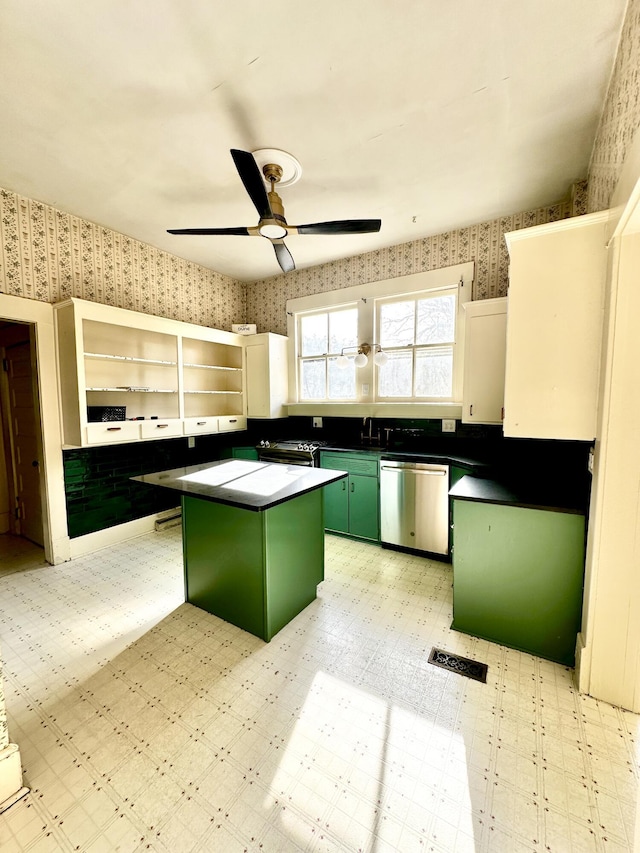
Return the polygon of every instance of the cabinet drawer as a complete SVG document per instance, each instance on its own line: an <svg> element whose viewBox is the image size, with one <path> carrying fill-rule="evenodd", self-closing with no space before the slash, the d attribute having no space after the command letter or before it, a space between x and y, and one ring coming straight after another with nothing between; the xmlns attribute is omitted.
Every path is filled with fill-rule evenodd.
<svg viewBox="0 0 640 853"><path fill-rule="evenodd" d="M191 417L184 419L184 434L188 435L208 433L214 433L218 432L218 417Z"/></svg>
<svg viewBox="0 0 640 853"><path fill-rule="evenodd" d="M110 422L102 422L88 423L86 428L87 432L87 444L104 444L136 440L140 440L140 423L129 421L114 421Z"/></svg>
<svg viewBox="0 0 640 853"><path fill-rule="evenodd" d="M183 425L181 420L177 419L160 419L140 422L141 439L163 438L183 435Z"/></svg>
<svg viewBox="0 0 640 853"><path fill-rule="evenodd" d="M243 416L222 416L218 418L218 428L220 432L239 430L242 430L246 429L247 418Z"/></svg>
<svg viewBox="0 0 640 853"><path fill-rule="evenodd" d="M330 454L321 452L321 467L334 470L342 470L350 473L376 477L378 476L378 458L348 453Z"/></svg>

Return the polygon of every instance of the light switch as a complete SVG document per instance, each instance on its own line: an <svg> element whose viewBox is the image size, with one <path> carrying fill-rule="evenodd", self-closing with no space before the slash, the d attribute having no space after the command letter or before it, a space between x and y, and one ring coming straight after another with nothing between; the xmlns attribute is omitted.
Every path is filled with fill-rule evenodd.
<svg viewBox="0 0 640 853"><path fill-rule="evenodd" d="M313 417L313 427L316 428L322 428L322 417Z"/></svg>
<svg viewBox="0 0 640 853"><path fill-rule="evenodd" d="M442 419L442 432L455 432L456 428L456 423L455 419Z"/></svg>
<svg viewBox="0 0 640 853"><path fill-rule="evenodd" d="M189 436L188 439L188 448L192 450L195 446L195 437L193 436Z"/></svg>

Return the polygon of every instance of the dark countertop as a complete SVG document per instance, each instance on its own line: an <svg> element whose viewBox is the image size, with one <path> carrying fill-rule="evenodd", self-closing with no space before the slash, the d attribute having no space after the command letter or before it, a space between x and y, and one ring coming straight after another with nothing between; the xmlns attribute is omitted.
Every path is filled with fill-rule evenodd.
<svg viewBox="0 0 640 853"><path fill-rule="evenodd" d="M457 466L478 473L486 471L489 467L487 463L467 457L440 453L428 453L395 449L385 449L377 447L334 445L327 445L320 448L321 451L363 453L393 461L424 462Z"/></svg>
<svg viewBox="0 0 640 853"><path fill-rule="evenodd" d="M525 481L515 484L497 480L465 475L448 491L451 498L463 500L516 506L520 507L578 514L585 514L584 497L576 489L563 485L559 487L549 483Z"/></svg>
<svg viewBox="0 0 640 853"><path fill-rule="evenodd" d="M346 472L318 468L232 459L179 468L133 477L133 480L170 489L182 494L257 512L263 511L348 476Z"/></svg>

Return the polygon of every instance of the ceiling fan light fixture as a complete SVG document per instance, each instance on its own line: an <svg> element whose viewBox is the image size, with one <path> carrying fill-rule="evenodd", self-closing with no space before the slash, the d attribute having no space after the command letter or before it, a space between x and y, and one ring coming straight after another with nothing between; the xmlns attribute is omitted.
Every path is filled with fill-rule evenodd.
<svg viewBox="0 0 640 853"><path fill-rule="evenodd" d="M287 234L287 229L278 223L272 222L269 222L259 225L258 229L261 235L269 239L283 239Z"/></svg>

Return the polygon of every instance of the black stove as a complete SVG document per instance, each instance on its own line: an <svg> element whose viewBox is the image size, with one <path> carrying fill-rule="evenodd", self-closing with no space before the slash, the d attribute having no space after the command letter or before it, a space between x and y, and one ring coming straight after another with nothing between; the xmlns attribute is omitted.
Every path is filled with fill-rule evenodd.
<svg viewBox="0 0 640 853"><path fill-rule="evenodd" d="M322 441L301 439L297 440L285 439L287 440L261 440L256 447L260 461L287 464L303 465L309 467L319 467L319 449L327 444Z"/></svg>

